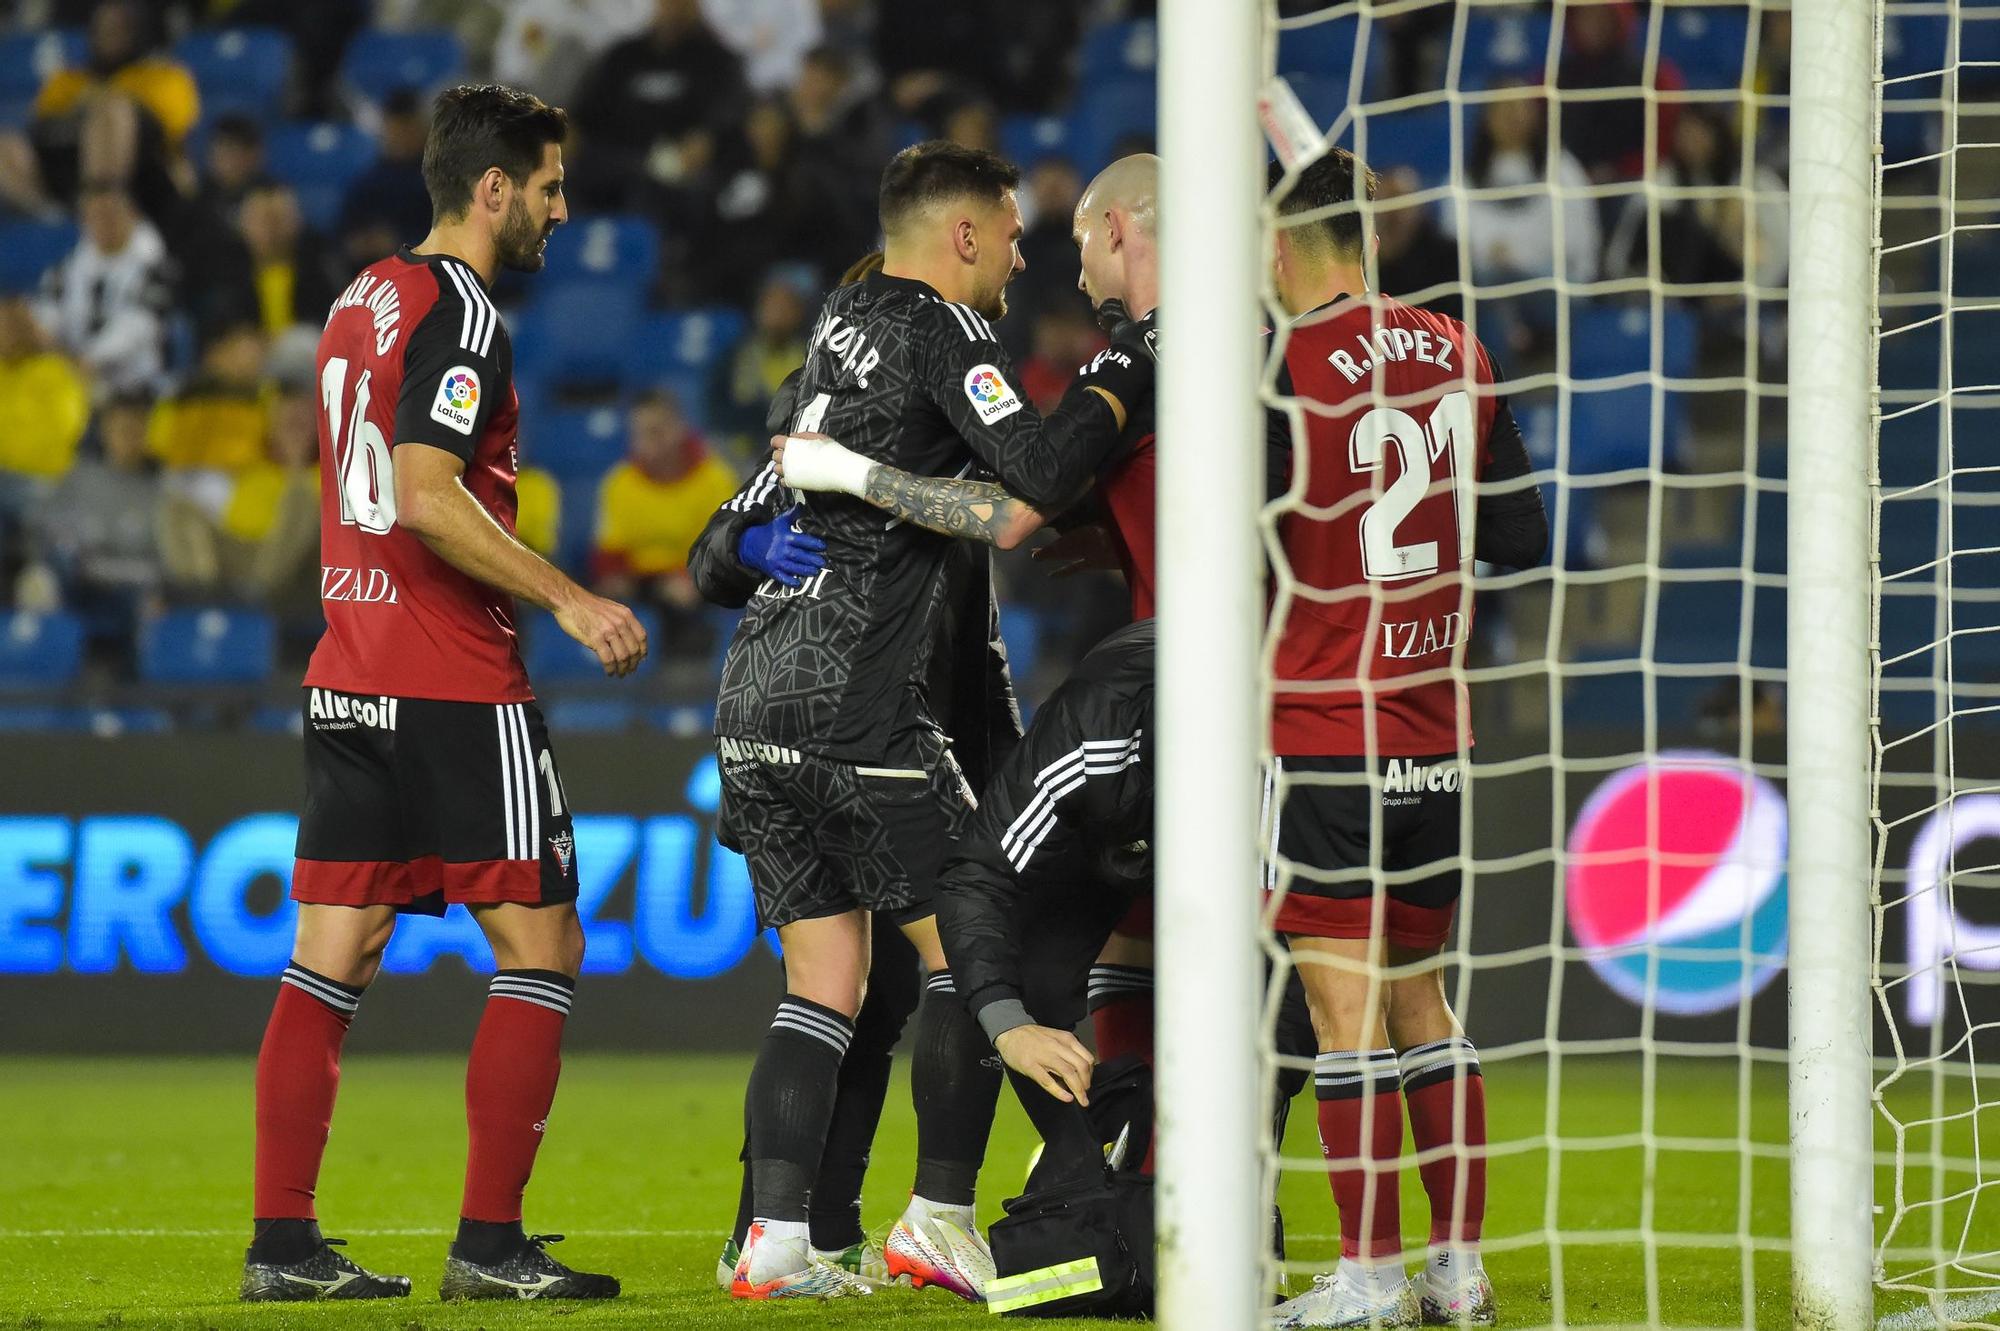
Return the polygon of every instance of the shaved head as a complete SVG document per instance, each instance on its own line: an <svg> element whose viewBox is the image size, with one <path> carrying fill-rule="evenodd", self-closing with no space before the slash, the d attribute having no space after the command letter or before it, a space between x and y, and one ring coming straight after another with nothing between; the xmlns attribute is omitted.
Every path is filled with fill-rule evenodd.
<svg viewBox="0 0 2000 1331"><path fill-rule="evenodd" d="M1157 301L1157 199L1160 157L1142 153L1123 157L1101 171L1086 188L1075 209L1072 236L1079 252L1079 287L1102 319L1149 313Z"/></svg>
<svg viewBox="0 0 2000 1331"><path fill-rule="evenodd" d="M1098 215L1108 210L1116 210L1129 216L1137 227L1148 235L1156 235L1156 208L1160 158L1151 153L1138 153L1121 158L1105 168L1090 183L1079 202L1077 212L1080 217Z"/></svg>

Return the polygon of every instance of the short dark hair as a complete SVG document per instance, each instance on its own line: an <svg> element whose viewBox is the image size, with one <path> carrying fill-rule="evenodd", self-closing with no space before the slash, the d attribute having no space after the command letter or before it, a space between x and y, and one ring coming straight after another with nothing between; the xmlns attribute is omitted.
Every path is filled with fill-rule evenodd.
<svg viewBox="0 0 2000 1331"><path fill-rule="evenodd" d="M217 116L214 120L210 132L211 141L226 140L248 148L261 148L264 143L264 134L261 124L252 116L239 112L228 112Z"/></svg>
<svg viewBox="0 0 2000 1331"><path fill-rule="evenodd" d="M516 185L522 184L540 167L546 145L563 141L568 123L566 112L526 92L496 84L456 86L441 92L436 99L431 129L422 160L422 173L436 220L456 219L469 209L476 184L487 170L498 165Z"/></svg>
<svg viewBox="0 0 2000 1331"><path fill-rule="evenodd" d="M1019 186L1020 169L997 154L944 140L926 140L896 153L883 174L879 199L880 222L885 235L895 232L914 212L941 202L970 197L997 205L1007 191Z"/></svg>
<svg viewBox="0 0 2000 1331"><path fill-rule="evenodd" d="M1356 202L1356 181L1362 181L1362 197L1372 203L1378 195L1379 178L1347 149L1332 147L1301 172L1279 201L1279 216L1325 211L1325 216L1291 228L1291 233L1315 248L1323 246L1343 258L1360 258L1365 247L1366 223Z"/></svg>

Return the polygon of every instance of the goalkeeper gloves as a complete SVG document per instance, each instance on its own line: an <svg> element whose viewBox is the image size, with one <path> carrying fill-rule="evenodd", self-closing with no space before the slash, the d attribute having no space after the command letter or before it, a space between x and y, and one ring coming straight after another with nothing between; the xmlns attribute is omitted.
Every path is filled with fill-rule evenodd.
<svg viewBox="0 0 2000 1331"><path fill-rule="evenodd" d="M779 472L786 485L800 491L841 493L860 498L865 496L868 480L875 463L869 459L853 452L832 438L816 435L792 435L782 439L782 451L779 461Z"/></svg>
<svg viewBox="0 0 2000 1331"><path fill-rule="evenodd" d="M796 527L800 509L795 505L767 523L746 528L738 539L737 554L741 562L787 587L799 587L806 578L826 568L824 540Z"/></svg>

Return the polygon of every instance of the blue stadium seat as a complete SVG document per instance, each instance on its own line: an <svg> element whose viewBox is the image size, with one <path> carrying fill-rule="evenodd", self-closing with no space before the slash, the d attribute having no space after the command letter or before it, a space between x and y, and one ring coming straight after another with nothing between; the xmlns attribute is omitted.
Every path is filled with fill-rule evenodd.
<svg viewBox="0 0 2000 1331"><path fill-rule="evenodd" d="M565 483L566 493L572 481L592 482L625 456L626 435L623 411L613 405L582 408L553 408L524 423L535 461Z"/></svg>
<svg viewBox="0 0 2000 1331"><path fill-rule="evenodd" d="M546 265L539 282L545 287L562 287L574 282L588 284L606 282L627 286L642 293L650 290L657 279L660 265L660 236L657 224L643 217L614 215L594 217L559 231L548 247ZM555 293L542 290L540 299L552 299Z"/></svg>
<svg viewBox="0 0 2000 1331"><path fill-rule="evenodd" d="M1722 89L1742 86L1749 57L1750 9L1740 4L1680 5L1656 8L1655 13L1665 17L1660 36L1660 59L1674 63L1689 89Z"/></svg>
<svg viewBox="0 0 2000 1331"><path fill-rule="evenodd" d="M205 118L236 111L265 119L279 112L291 74L293 47L289 36L276 28L236 27L194 30L174 45L173 54L195 78Z"/></svg>
<svg viewBox="0 0 2000 1331"><path fill-rule="evenodd" d="M596 283L586 297L573 284L569 289L533 303L512 324L517 363L524 377L546 380L549 385L592 383L608 386L619 382L631 353L631 343L643 324L639 293L620 286Z"/></svg>
<svg viewBox="0 0 2000 1331"><path fill-rule="evenodd" d="M0 38L0 101L9 104L31 103L47 79L58 70L83 63L87 50L87 37L82 29L67 28L39 31L14 31Z"/></svg>
<svg viewBox="0 0 2000 1331"><path fill-rule="evenodd" d="M1127 139L1152 139L1157 128L1157 95L1152 80L1141 82L1130 80L1087 87L1074 108L1070 141L1074 147L1074 159L1087 178L1117 157Z"/></svg>
<svg viewBox="0 0 2000 1331"><path fill-rule="evenodd" d="M1158 49L1157 23L1151 18L1103 24L1085 35L1079 55L1079 86L1085 88L1102 83L1142 79L1150 85L1157 67Z"/></svg>
<svg viewBox="0 0 2000 1331"><path fill-rule="evenodd" d="M349 44L341 65L341 82L365 99L379 102L403 88L429 92L458 76L465 67L465 55L458 37L448 29L397 31L370 29L358 33Z"/></svg>
<svg viewBox="0 0 2000 1331"><path fill-rule="evenodd" d="M1651 404L1659 386L1649 382L1593 391L1589 381L1650 371L1653 323L1649 307L1579 302L1573 309L1569 335L1571 390L1570 470L1580 473L1603 472L1648 466L1651 461ZM1662 310L1662 375L1687 378L1694 373L1697 333L1694 315L1675 304ZM1662 438L1662 463L1673 467L1683 460L1688 430L1685 393L1666 392Z"/></svg>
<svg viewBox="0 0 2000 1331"><path fill-rule="evenodd" d="M46 271L62 261L77 246L79 227L71 221L44 222L21 220L0 224L0 290L10 294L34 291Z"/></svg>
<svg viewBox="0 0 2000 1331"><path fill-rule="evenodd" d="M1034 675L1040 663L1043 625L1040 614L1033 608L1017 602L1003 601L999 610L1000 631L1007 650L1011 676L1017 688L1023 687Z"/></svg>
<svg viewBox="0 0 2000 1331"><path fill-rule="evenodd" d="M274 669L277 632L274 619L261 611L238 608L208 607L172 610L144 624L139 635L139 674L143 682L166 685L256 684L266 680Z"/></svg>
<svg viewBox="0 0 2000 1331"><path fill-rule="evenodd" d="M1000 130L1001 152L1010 160L1028 169L1050 156L1068 158L1073 154L1070 141L1071 125L1063 117L1051 115L1038 116L1010 115L1003 119Z"/></svg>
<svg viewBox="0 0 2000 1331"><path fill-rule="evenodd" d="M271 127L266 136L266 156L271 174L293 186L308 224L328 235L336 229L348 189L375 161L378 147L372 137L355 125L335 122L292 122Z"/></svg>
<svg viewBox="0 0 2000 1331"><path fill-rule="evenodd" d="M548 684L601 682L607 679L595 654L569 638L548 614L535 610L522 622L523 659L532 680L538 685ZM657 645L661 629L658 614L640 605L633 610L652 643ZM656 668L661 655L654 649L628 679L650 673Z"/></svg>
<svg viewBox="0 0 2000 1331"><path fill-rule="evenodd" d="M1967 6L1961 14L1959 52L1962 63L1961 80L1964 87L1990 89L2000 82L2000 14L1989 8Z"/></svg>
<svg viewBox="0 0 2000 1331"><path fill-rule="evenodd" d="M1361 130L1367 130L1366 150L1362 155L1371 167L1382 173L1404 165L1414 169L1425 189L1446 185L1451 177L1451 142L1452 108L1444 104L1393 111L1371 112L1360 118L1362 124L1350 126L1339 140L1340 145L1355 149ZM1464 142L1469 151L1472 136L1467 132ZM1345 98L1344 88L1338 94Z"/></svg>
<svg viewBox="0 0 2000 1331"><path fill-rule="evenodd" d="M1345 93L1351 83L1358 41L1359 19L1349 17L1283 30L1279 34L1276 69L1283 75L1301 75L1320 80L1329 80ZM1361 85L1364 98L1376 89L1383 45L1379 35L1362 54L1364 68Z"/></svg>
<svg viewBox="0 0 2000 1331"><path fill-rule="evenodd" d="M726 306L665 312L647 317L632 339L626 364L626 381L635 387L674 381L676 373L703 376L732 351L745 332L747 322L741 311ZM693 411L699 406L694 400L682 404Z"/></svg>
<svg viewBox="0 0 2000 1331"><path fill-rule="evenodd" d="M10 691L60 688L75 682L81 668L85 631L81 619L65 612L42 614L23 611L0 612L0 689Z"/></svg>
<svg viewBox="0 0 2000 1331"><path fill-rule="evenodd" d="M546 704L546 721L551 730L563 734L614 734L633 729L640 719L640 708L638 702L623 698L556 698Z"/></svg>
<svg viewBox="0 0 2000 1331"><path fill-rule="evenodd" d="M1941 71L1947 64L1949 41L1949 20L1944 14L1911 14L1892 8L1884 20L1883 37L1883 70L1885 79L1894 79ZM1895 87L1886 90L1889 96L1900 95Z"/></svg>
<svg viewBox="0 0 2000 1331"><path fill-rule="evenodd" d="M1540 7L1513 6L1504 8L1461 5L1457 11L1464 19L1462 53L1458 89L1481 90L1502 82L1540 79L1546 67L1551 31L1550 15Z"/></svg>

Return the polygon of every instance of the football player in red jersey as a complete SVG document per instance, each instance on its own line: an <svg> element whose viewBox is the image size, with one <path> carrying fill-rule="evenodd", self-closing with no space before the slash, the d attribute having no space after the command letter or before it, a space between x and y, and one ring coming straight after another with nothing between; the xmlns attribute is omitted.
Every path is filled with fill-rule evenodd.
<svg viewBox="0 0 2000 1331"><path fill-rule="evenodd" d="M583 955L571 814L516 643L515 599L543 607L614 676L628 674L646 654L645 631L626 607L586 592L514 537L517 413L510 340L488 292L500 270L538 271L550 232L567 218L560 151L565 114L522 92L489 84L440 94L422 167L435 218L425 240L363 270L334 303L319 345L324 634L304 678L306 796L291 892L300 905L296 939L258 1059L254 1223L240 1295L252 1301L405 1297L410 1279L371 1274L335 1251L319 1232L313 1198L336 1093L342 1038L403 911L440 914L450 902L468 907L489 941L498 966L468 1064L466 1095L470 1145L461 1215L440 1290L444 1298L601 1298L618 1294L616 1279L569 1270L522 1230L522 1195L554 1101L561 1037Z"/></svg>
<svg viewBox="0 0 2000 1331"><path fill-rule="evenodd" d="M1374 199L1375 178L1348 153L1334 148L1304 169L1280 199L1272 276L1289 321L1280 333L1278 391L1310 404L1295 446L1278 529L1286 574L1275 581L1270 630L1277 638L1266 823L1273 885L1284 887L1274 918L1301 969L1320 1045L1316 1068L1321 1138L1341 1219L1342 1256L1338 1269L1277 1311L1276 1325L1291 1327L1493 1322L1493 1295L1477 1254L1484 1199L1484 1095L1477 1055L1444 1000L1441 959L1460 889L1460 807L1472 737L1461 670L1471 635L1473 560L1520 568L1540 561L1548 531L1521 437L1487 352L1460 322L1371 291L1364 271L1374 242L1360 198ZM1431 1213L1431 1251L1419 1289L1403 1278L1397 1175L1406 1105Z"/></svg>

